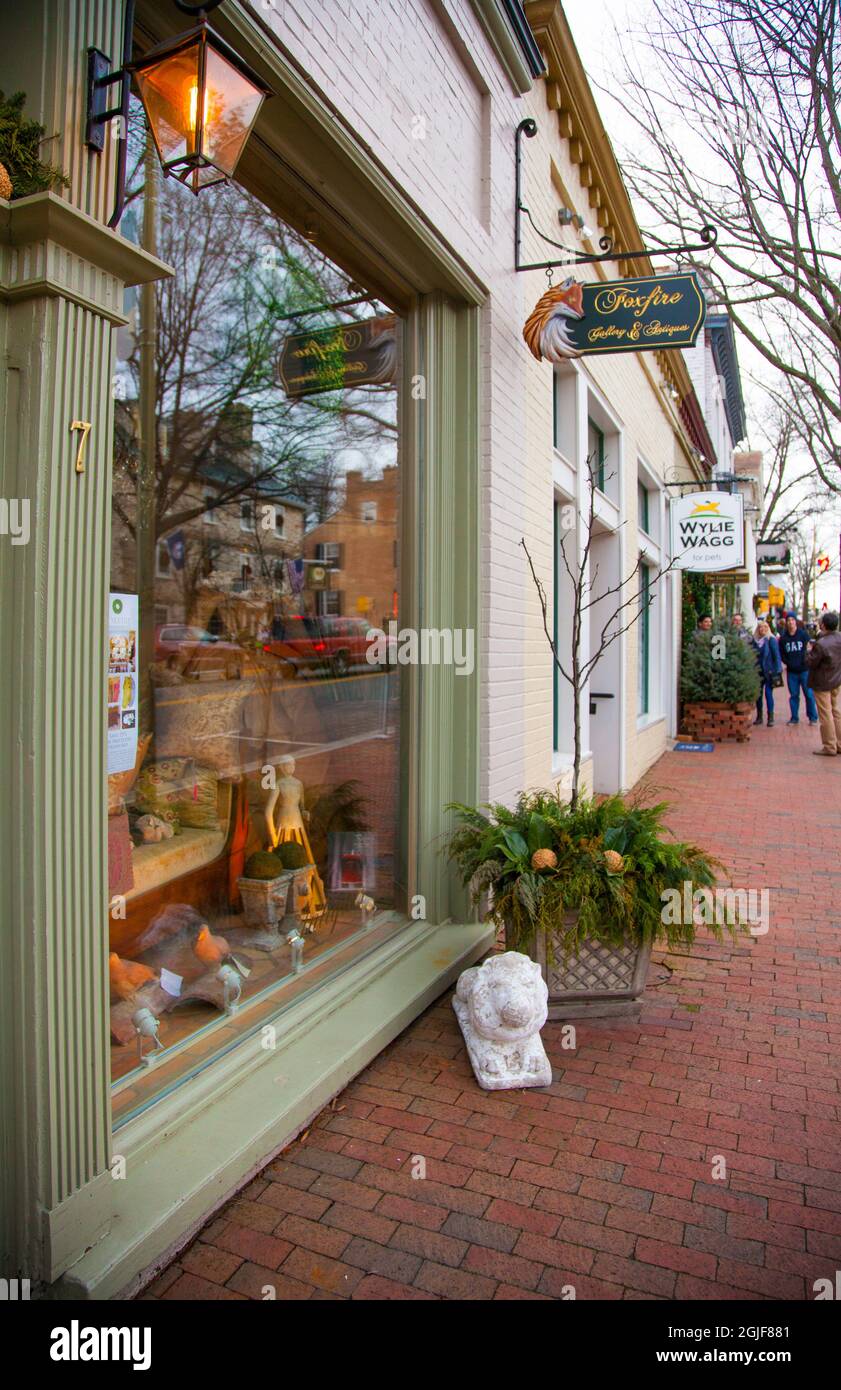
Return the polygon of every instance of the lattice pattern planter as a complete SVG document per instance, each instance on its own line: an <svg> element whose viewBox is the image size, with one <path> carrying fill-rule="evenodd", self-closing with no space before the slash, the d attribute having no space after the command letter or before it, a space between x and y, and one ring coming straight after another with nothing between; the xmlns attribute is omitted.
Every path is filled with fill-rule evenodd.
<svg viewBox="0 0 841 1390"><path fill-rule="evenodd" d="M755 717L755 705L749 702L729 703L707 701L687 703L684 708L682 726L693 741L723 741L728 740L747 741L750 737L750 729Z"/></svg>
<svg viewBox="0 0 841 1390"><path fill-rule="evenodd" d="M563 928L554 936L552 960L549 964L545 938L541 937L531 943L529 954L539 963L549 991L549 1018L555 1020L583 1017L605 1017L638 1012L640 998L644 991L653 944L624 943L618 946L591 940L584 940L577 955L564 959L563 934L576 921L576 913L565 914Z"/></svg>

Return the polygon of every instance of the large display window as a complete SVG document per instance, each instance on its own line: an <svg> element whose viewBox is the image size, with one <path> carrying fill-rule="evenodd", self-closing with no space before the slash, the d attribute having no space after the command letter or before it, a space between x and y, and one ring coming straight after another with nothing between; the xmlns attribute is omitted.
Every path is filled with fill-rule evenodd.
<svg viewBox="0 0 841 1390"><path fill-rule="evenodd" d="M128 327L119 331L116 377L109 652L107 673L110 1006L114 1121L121 1124L294 1001L379 944L404 923L406 885L400 858L400 674L389 641L369 638L400 616L400 319L355 286L310 242L235 184L200 198L159 174L147 151L137 149L123 231L175 268L174 276L127 298ZM362 301L340 309L318 308L348 299Z"/></svg>

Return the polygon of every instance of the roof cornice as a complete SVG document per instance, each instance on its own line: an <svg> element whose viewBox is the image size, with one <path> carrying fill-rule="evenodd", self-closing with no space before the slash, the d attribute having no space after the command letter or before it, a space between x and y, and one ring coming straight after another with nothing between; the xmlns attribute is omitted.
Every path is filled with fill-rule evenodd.
<svg viewBox="0 0 841 1390"><path fill-rule="evenodd" d="M598 225L610 237L617 251L632 249L640 244L641 234L617 159L604 126L560 0L526 0L526 15L547 66L546 84L549 106L556 111L560 134L569 144L572 162L577 165ZM645 276L653 273L649 256L640 256L627 263L631 274Z"/></svg>

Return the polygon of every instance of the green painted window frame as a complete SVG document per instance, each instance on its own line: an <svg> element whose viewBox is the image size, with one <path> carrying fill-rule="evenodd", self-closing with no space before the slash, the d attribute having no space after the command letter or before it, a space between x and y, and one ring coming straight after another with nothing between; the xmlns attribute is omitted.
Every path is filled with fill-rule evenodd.
<svg viewBox="0 0 841 1390"><path fill-rule="evenodd" d="M638 528L646 534L650 534L650 497L649 490L642 480L638 480Z"/></svg>
<svg viewBox="0 0 841 1390"><path fill-rule="evenodd" d="M651 568L647 565L642 565L640 577L640 615L638 619L638 666L637 713L640 718L650 713L650 668L651 614Z"/></svg>
<svg viewBox="0 0 841 1390"><path fill-rule="evenodd" d="M588 437L591 430L596 436L598 453L596 476L596 484L600 491L604 492L605 488L605 436L603 431L589 415L588 418ZM589 457L589 436L587 452Z"/></svg>

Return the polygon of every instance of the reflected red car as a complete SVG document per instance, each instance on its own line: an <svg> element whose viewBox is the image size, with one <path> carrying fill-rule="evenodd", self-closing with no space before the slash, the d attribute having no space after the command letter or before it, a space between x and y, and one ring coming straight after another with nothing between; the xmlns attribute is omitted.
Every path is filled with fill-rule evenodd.
<svg viewBox="0 0 841 1390"><path fill-rule="evenodd" d="M156 630L155 657L156 661L166 661L175 655L181 673L188 675L199 669L206 671L218 670L228 677L239 674L243 659L243 650L236 644L218 637L199 627L185 624L161 624Z"/></svg>
<svg viewBox="0 0 841 1390"><path fill-rule="evenodd" d="M367 673L380 669L366 660L369 644L367 635L373 625L363 619L332 616L315 617L304 615L293 615L277 622L274 635L263 646L264 651L278 657L294 675L307 673L324 676L343 677L354 671ZM390 644L386 665L393 664Z"/></svg>

